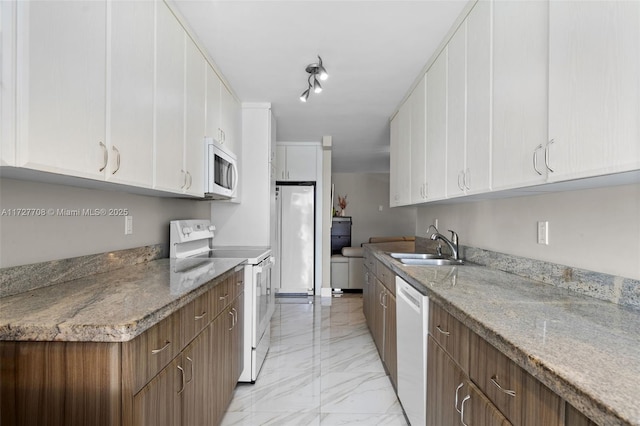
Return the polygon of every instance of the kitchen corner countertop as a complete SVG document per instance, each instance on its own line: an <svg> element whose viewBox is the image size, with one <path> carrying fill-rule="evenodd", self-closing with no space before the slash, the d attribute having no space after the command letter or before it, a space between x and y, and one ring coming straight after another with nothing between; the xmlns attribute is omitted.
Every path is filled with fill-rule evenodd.
<svg viewBox="0 0 640 426"><path fill-rule="evenodd" d="M244 263L247 259L169 259L165 258L38 289L0 299L0 341L75 341L98 342L124 342L132 339L210 289L214 284L213 280Z"/></svg>
<svg viewBox="0 0 640 426"><path fill-rule="evenodd" d="M385 253L396 249L393 244L370 247L376 258L419 291L444 308L459 320L575 407L602 425L640 425L640 404L637 399L640 389L640 311L592 298L564 289L470 263L456 266L406 266Z"/></svg>

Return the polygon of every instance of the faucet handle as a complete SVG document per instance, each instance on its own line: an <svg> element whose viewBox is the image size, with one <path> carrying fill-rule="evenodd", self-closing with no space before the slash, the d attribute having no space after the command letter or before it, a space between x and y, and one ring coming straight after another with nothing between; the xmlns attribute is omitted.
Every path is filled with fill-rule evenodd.
<svg viewBox="0 0 640 426"><path fill-rule="evenodd" d="M458 235L455 231L451 230L448 231L451 233L451 242L456 245L458 244Z"/></svg>

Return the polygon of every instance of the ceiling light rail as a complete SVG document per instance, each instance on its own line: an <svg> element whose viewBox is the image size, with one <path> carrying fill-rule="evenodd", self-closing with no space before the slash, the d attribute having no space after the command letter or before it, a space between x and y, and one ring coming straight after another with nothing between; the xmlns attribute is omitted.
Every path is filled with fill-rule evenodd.
<svg viewBox="0 0 640 426"><path fill-rule="evenodd" d="M322 87L319 80L323 81L327 80L329 76L323 64L322 58L319 55L318 58L319 62L310 64L306 66L305 71L309 74L308 79L308 86L306 90L300 95L300 101L306 102L309 97L311 90L317 94L322 92Z"/></svg>

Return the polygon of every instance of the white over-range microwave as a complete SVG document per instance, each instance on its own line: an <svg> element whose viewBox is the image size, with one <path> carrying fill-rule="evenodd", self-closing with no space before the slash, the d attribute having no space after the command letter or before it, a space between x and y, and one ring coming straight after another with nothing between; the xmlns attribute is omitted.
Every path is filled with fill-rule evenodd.
<svg viewBox="0 0 640 426"><path fill-rule="evenodd" d="M205 141L205 197L211 199L230 199L235 196L238 183L238 176L237 161L234 154L226 150L216 141L212 138L206 136Z"/></svg>

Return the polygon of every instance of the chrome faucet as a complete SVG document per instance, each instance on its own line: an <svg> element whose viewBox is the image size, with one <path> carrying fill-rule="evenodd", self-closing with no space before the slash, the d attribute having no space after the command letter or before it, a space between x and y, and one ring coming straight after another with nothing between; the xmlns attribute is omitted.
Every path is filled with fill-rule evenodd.
<svg viewBox="0 0 640 426"><path fill-rule="evenodd" d="M451 240L448 239L443 235L438 232L433 233L430 238L435 241L436 240L441 240L445 242L449 247L452 253L452 258L455 260L459 260L458 247L458 236L456 232L452 230L448 230L451 232Z"/></svg>

